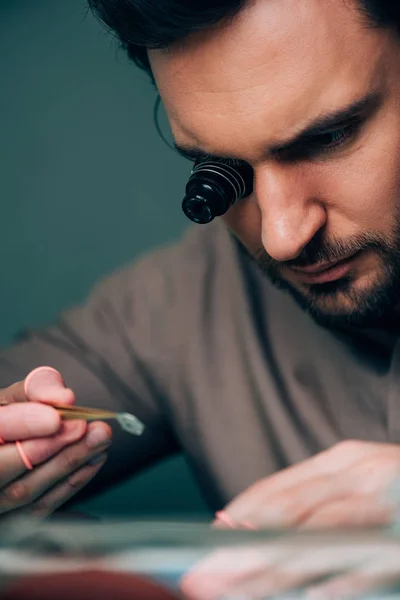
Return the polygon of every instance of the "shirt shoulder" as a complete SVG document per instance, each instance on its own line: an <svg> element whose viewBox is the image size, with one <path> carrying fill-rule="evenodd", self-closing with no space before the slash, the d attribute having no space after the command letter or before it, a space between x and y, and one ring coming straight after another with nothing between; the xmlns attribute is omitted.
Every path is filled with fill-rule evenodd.
<svg viewBox="0 0 400 600"><path fill-rule="evenodd" d="M205 226L198 226L190 227L177 242L160 247L143 255L130 264L118 269L113 273L100 281L95 288L95 294L113 298L118 302L131 300L135 303L135 298L140 298L146 302L148 307L160 311L164 314L176 307L180 307L188 296L193 297L194 290L198 292L202 286L209 284L214 274L228 262L233 266L236 261L236 255L235 244L226 228L218 222Z"/></svg>

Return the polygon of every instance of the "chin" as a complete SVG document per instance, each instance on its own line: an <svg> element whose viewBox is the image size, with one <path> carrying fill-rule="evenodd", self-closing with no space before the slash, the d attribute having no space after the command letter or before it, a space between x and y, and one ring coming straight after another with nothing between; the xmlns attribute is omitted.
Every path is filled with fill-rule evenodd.
<svg viewBox="0 0 400 600"><path fill-rule="evenodd" d="M400 279L393 277L381 277L356 279L349 276L333 282L297 287L287 281L273 281L277 286L291 294L301 307L319 324L326 327L368 327L375 326L384 318L393 311L397 304L400 293Z"/></svg>

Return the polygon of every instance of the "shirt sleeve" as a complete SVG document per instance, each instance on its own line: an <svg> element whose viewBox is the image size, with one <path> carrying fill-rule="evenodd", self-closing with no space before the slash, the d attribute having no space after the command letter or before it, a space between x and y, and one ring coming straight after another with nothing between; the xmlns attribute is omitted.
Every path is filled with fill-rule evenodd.
<svg viewBox="0 0 400 600"><path fill-rule="evenodd" d="M59 370L68 386L75 391L77 404L135 414L145 425L143 436L137 437L122 431L115 421L110 422L114 435L108 461L98 475L77 499L89 496L155 462L180 450L169 416L165 381L174 363L173 356L177 329L173 327L174 318L174 293L167 273L168 255L157 261L158 253L143 258L132 267L119 271L98 284L84 304L61 315L56 324L46 329L26 331L11 348L0 352L0 387L5 387L23 378L35 367L47 365Z"/></svg>

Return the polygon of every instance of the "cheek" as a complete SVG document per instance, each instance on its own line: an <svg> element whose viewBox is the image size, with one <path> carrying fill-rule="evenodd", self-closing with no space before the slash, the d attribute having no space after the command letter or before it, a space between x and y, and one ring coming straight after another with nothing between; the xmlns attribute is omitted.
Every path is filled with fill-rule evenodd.
<svg viewBox="0 0 400 600"><path fill-rule="evenodd" d="M229 229L243 244L252 254L262 246L262 239L261 235L262 225L262 220L261 213L254 194L236 204L224 215L221 218Z"/></svg>
<svg viewBox="0 0 400 600"><path fill-rule="evenodd" d="M393 226L393 222L398 216L400 193L400 123L392 123L390 128L383 128L379 134L371 134L365 141L362 147L349 158L338 163L332 168L332 172L326 179L330 209L342 216L357 229L378 229L384 231Z"/></svg>

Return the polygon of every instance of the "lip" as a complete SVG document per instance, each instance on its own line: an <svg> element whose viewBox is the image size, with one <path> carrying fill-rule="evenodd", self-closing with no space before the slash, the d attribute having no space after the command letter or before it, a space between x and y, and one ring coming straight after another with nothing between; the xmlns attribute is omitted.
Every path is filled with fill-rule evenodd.
<svg viewBox="0 0 400 600"><path fill-rule="evenodd" d="M290 268L291 270L302 283L309 284L319 284L326 283L338 280L347 275L357 254L355 254L345 259L332 263L322 263L308 267L303 268L293 267Z"/></svg>

